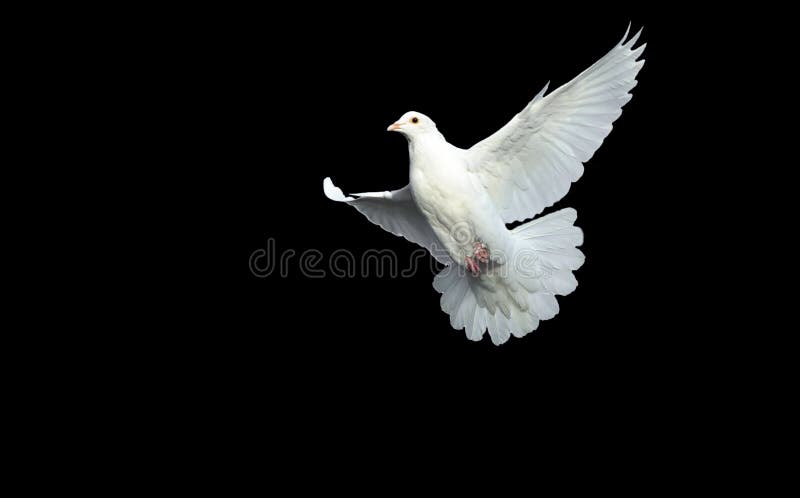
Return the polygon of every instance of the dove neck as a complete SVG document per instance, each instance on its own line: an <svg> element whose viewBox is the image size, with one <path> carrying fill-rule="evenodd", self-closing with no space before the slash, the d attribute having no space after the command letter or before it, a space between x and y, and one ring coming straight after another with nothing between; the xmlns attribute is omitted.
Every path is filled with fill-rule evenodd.
<svg viewBox="0 0 800 498"><path fill-rule="evenodd" d="M442 134L437 131L433 131L420 135L407 137L408 141L409 156L411 159L410 163L413 164L416 160L437 155L447 143Z"/></svg>

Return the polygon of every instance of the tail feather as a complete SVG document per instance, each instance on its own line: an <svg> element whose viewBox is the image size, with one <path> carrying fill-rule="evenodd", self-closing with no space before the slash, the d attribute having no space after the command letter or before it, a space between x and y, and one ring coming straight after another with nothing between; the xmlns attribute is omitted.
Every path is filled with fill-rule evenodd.
<svg viewBox="0 0 800 498"><path fill-rule="evenodd" d="M464 329L468 339L479 341L487 329L494 344L503 344L510 336L521 337L538 328L540 321L552 318L560 311L555 295L567 295L577 288L577 281L572 273L584 263L584 255L577 247L583 243L583 231L573 225L577 217L574 209L566 208L520 226L511 231L515 244L514 254L502 265L484 272L477 278L467 273L458 265L451 265L435 276L433 286L442 294L441 307L450 317L451 325L456 329Z"/></svg>

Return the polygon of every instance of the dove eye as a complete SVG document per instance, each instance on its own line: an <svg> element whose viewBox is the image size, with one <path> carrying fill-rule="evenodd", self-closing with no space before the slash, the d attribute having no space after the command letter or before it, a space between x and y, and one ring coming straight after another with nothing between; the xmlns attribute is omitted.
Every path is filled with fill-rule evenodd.
<svg viewBox="0 0 800 498"><path fill-rule="evenodd" d="M419 118L417 117L413 117L411 120L412 123L414 124L418 124L419 120Z"/></svg>

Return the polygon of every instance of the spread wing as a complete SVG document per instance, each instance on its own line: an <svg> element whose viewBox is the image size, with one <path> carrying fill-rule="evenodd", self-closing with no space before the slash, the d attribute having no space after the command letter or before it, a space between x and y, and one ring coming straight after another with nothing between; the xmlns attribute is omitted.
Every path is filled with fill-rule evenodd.
<svg viewBox="0 0 800 498"><path fill-rule="evenodd" d="M351 194L358 197L344 196L341 190L333 184L329 177L324 179L323 186L325 194L329 199L339 202L344 202L354 207L365 216L371 222L380 226L385 230L395 235L400 236L425 248L440 262L444 264L450 264L451 260L437 237L413 200L409 186L393 191Z"/></svg>
<svg viewBox="0 0 800 498"><path fill-rule="evenodd" d="M635 77L645 62L636 60L644 50L646 43L633 50L641 30L627 42L628 30L620 42L607 54L572 80L545 96L547 85L526 107L502 128L467 151L470 171L476 175L487 190L506 223L531 218L566 195L572 183L580 178L583 172L583 163L589 160L612 128L612 123L621 115L621 108L632 98L628 92L637 84Z"/></svg>

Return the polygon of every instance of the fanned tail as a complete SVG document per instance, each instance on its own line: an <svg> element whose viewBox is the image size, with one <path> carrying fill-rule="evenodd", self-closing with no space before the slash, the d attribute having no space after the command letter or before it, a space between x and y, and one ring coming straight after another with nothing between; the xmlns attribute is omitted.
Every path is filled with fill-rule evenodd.
<svg viewBox="0 0 800 498"><path fill-rule="evenodd" d="M540 321L552 318L559 312L559 306L555 296L570 294L578 285L572 272L583 264L585 257L577 247L583 243L583 231L573 225L577 217L575 209L567 208L534 220L511 230L515 248L504 264L495 266L477 277L465 272L460 265L450 265L435 276L433 284L435 289L441 293L441 307L450 317L451 325L456 329L464 328L468 339L479 341L487 329L493 343L498 345L507 341L511 335L521 337L538 328Z"/></svg>

